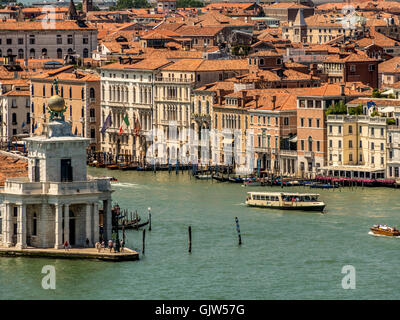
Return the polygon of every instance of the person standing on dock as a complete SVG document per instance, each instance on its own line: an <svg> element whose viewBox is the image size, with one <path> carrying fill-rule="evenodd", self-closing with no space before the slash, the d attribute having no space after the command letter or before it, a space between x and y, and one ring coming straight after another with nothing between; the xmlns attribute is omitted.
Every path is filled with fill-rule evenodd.
<svg viewBox="0 0 400 320"><path fill-rule="evenodd" d="M67 252L69 248L69 244L67 240L64 242L64 248Z"/></svg>
<svg viewBox="0 0 400 320"><path fill-rule="evenodd" d="M87 237L85 243L87 248L89 248L90 242L88 238Z"/></svg>
<svg viewBox="0 0 400 320"><path fill-rule="evenodd" d="M110 250L110 254L112 252L113 246L113 241L111 240L108 241L108 246Z"/></svg>
<svg viewBox="0 0 400 320"><path fill-rule="evenodd" d="M124 247L125 243L124 240L121 240L120 243L120 248L121 252L124 252Z"/></svg>

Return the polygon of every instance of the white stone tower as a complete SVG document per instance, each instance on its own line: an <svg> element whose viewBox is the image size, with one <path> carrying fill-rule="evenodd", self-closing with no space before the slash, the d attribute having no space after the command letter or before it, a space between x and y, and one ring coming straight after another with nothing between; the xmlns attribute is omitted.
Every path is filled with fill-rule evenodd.
<svg viewBox="0 0 400 320"><path fill-rule="evenodd" d="M65 110L63 97L56 95L48 99L48 105L51 116L45 135L26 138L28 153L28 178L12 178L6 180L4 190L0 191L0 199L2 208L2 231L0 235L0 241L4 246L22 248L29 246L44 248L62 248L66 239L72 247L83 247L88 238L92 247L101 237L105 240L111 239L111 195L112 191L109 179L88 179L86 167L86 148L90 139L74 136L72 132L71 123L65 122L63 114ZM99 227L99 203L103 204L103 227Z"/></svg>

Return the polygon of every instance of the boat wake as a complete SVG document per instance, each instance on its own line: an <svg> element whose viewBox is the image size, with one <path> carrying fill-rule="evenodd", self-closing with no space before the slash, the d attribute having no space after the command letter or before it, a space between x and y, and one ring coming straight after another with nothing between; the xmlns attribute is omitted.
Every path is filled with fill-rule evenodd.
<svg viewBox="0 0 400 320"><path fill-rule="evenodd" d="M130 183L126 183L119 182L115 183L111 183L112 187L134 188L137 188L141 186L138 184Z"/></svg>
<svg viewBox="0 0 400 320"><path fill-rule="evenodd" d="M376 234L371 231L369 231L368 234L373 236L380 237L395 238L400 238L400 236L391 236Z"/></svg>

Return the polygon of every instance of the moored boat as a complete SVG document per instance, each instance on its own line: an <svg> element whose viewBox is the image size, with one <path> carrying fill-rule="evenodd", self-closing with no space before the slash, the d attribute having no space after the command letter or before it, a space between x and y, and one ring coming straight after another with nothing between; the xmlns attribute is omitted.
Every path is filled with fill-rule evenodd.
<svg viewBox="0 0 400 320"><path fill-rule="evenodd" d="M204 175L198 174L194 176L196 177L194 178L201 180L205 180L212 179L212 175L211 174L207 175L209 174L202 174Z"/></svg>
<svg viewBox="0 0 400 320"><path fill-rule="evenodd" d="M396 236L394 237L400 236L400 232L396 227L392 227L385 225L381 225L377 224L379 225L375 225L370 228L371 232L375 235Z"/></svg>
<svg viewBox="0 0 400 320"><path fill-rule="evenodd" d="M246 205L256 207L289 210L317 211L323 211L325 207L325 203L318 200L319 194L305 193L293 193L271 192L249 192L246 201Z"/></svg>

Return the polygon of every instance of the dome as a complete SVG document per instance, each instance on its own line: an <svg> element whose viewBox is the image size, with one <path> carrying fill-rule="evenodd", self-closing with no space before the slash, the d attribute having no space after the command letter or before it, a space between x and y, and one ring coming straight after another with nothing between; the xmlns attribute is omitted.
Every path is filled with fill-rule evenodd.
<svg viewBox="0 0 400 320"><path fill-rule="evenodd" d="M63 111L65 106L65 102L63 98L58 95L54 95L48 99L48 106L51 111L56 112L61 112Z"/></svg>

